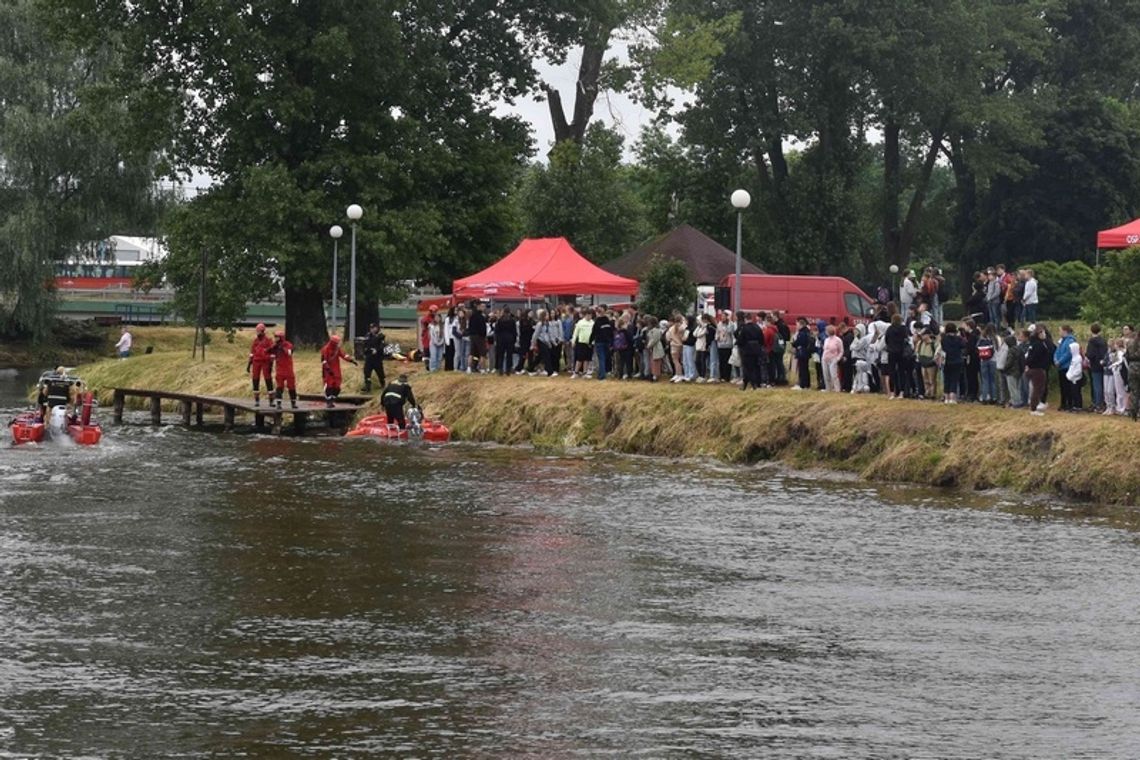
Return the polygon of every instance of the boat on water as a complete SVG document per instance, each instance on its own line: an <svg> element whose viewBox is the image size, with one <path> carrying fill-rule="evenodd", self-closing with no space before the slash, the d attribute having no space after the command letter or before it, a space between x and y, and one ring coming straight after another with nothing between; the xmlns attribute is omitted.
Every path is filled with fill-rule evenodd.
<svg viewBox="0 0 1140 760"><path fill-rule="evenodd" d="M100 442L102 435L102 426L92 418L95 403L93 394L79 377L71 375L62 366L55 370L43 373L39 381L36 410L20 413L9 423L13 444L39 443L50 437L62 439L65 435L79 445L94 445Z"/></svg>
<svg viewBox="0 0 1140 760"><path fill-rule="evenodd" d="M383 414L366 417L359 422L354 429L347 433L347 437L373 437L391 440L409 440L420 439L430 442L441 443L450 441L450 429L440 421L426 419L418 409L412 409L408 416L407 425L403 428L394 423L388 423L387 416Z"/></svg>

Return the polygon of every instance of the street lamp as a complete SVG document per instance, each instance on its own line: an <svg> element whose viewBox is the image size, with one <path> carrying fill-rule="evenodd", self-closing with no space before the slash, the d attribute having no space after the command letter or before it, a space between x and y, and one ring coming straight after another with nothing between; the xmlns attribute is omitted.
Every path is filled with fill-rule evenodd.
<svg viewBox="0 0 1140 760"><path fill-rule="evenodd" d="M891 264L888 269L892 275L892 283L893 293L897 304L901 296L899 289L897 275L899 271L899 266L896 264Z"/></svg>
<svg viewBox="0 0 1140 760"><path fill-rule="evenodd" d="M738 189L732 193L730 201L733 207L737 209L737 232L734 288L732 309L734 313L740 310L741 306L742 248L742 213L750 204L751 198L749 193L743 189Z"/></svg>
<svg viewBox="0 0 1140 760"><path fill-rule="evenodd" d="M343 234L343 229L338 225L334 225L329 230L329 234L334 241L334 252L332 272L331 310L331 320L332 326L331 333L335 335L337 328L337 319L336 315L337 301L338 273L338 242Z"/></svg>
<svg viewBox="0 0 1140 760"><path fill-rule="evenodd" d="M350 285L349 309L348 318L349 340L354 342L356 335L356 313L355 309L356 299L356 236L357 222L362 216L363 211L360 205L352 204L347 207L346 213L351 223L351 233Z"/></svg>

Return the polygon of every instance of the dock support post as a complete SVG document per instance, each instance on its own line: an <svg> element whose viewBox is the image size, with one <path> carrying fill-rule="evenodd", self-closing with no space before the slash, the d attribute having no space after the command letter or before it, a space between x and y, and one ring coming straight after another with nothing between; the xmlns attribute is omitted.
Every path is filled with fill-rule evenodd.
<svg viewBox="0 0 1140 760"><path fill-rule="evenodd" d="M197 426L201 427L203 425L204 403L200 401L196 404L195 419Z"/></svg>
<svg viewBox="0 0 1140 760"><path fill-rule="evenodd" d="M190 426L191 422L192 403L188 400L183 400L179 403L181 404L182 424L185 426Z"/></svg>
<svg viewBox="0 0 1140 760"><path fill-rule="evenodd" d="M272 433L275 435L281 435L282 431L282 412L277 412L273 414L272 421Z"/></svg>
<svg viewBox="0 0 1140 760"><path fill-rule="evenodd" d="M298 436L303 435L306 429L308 417L308 412L299 412L294 414L294 431Z"/></svg>
<svg viewBox="0 0 1140 760"><path fill-rule="evenodd" d="M125 401L125 395L122 390L116 389L113 396L113 410L114 414L113 419L115 424L121 424L123 420L123 416Z"/></svg>
<svg viewBox="0 0 1140 760"><path fill-rule="evenodd" d="M235 408L230 405L224 405L224 430L228 431L232 429L234 424Z"/></svg>
<svg viewBox="0 0 1140 760"><path fill-rule="evenodd" d="M152 396L150 399L150 411L152 424L156 426L161 425L161 397L157 396Z"/></svg>
<svg viewBox="0 0 1140 760"><path fill-rule="evenodd" d="M255 418L254 422L256 430L260 431L264 429L265 415L259 412L260 413L255 413Z"/></svg>

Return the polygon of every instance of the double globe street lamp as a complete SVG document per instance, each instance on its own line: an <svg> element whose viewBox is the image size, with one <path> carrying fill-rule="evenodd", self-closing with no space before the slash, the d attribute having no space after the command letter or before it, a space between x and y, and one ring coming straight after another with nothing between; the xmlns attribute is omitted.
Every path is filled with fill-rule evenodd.
<svg viewBox="0 0 1140 760"><path fill-rule="evenodd" d="M751 201L750 193L743 189L738 189L732 193L730 198L732 206L737 209L737 232L735 266L735 274L732 309L735 314L741 307L742 250L742 220L743 210L749 206Z"/></svg>

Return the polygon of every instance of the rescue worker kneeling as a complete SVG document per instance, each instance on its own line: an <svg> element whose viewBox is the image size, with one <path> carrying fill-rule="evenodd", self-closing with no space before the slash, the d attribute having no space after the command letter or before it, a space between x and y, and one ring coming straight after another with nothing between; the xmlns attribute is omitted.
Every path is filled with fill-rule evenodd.
<svg viewBox="0 0 1140 760"><path fill-rule="evenodd" d="M388 424L398 423L400 429L405 429L407 424L404 412L405 403L415 408L417 405L411 388L408 383L406 374L401 374L396 381L387 385L381 395L381 402L386 412Z"/></svg>

